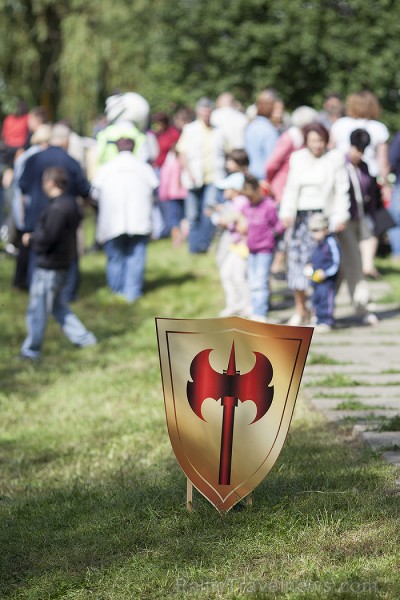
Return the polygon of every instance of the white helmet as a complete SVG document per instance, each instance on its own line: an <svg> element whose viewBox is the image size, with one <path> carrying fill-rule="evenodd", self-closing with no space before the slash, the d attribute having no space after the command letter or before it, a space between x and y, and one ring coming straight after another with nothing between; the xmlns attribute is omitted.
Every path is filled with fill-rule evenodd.
<svg viewBox="0 0 400 600"><path fill-rule="evenodd" d="M142 96L133 92L129 92L125 93L117 94L111 96L106 99L105 113L108 121L113 124L125 121L129 121L135 124L140 129L144 129L147 127L150 113L150 106L146 99Z"/></svg>

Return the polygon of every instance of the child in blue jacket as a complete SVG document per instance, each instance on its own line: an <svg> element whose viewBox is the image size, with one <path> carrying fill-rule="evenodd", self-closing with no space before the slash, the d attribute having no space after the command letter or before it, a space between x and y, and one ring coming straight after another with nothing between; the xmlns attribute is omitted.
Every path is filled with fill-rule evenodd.
<svg viewBox="0 0 400 600"><path fill-rule="evenodd" d="M312 301L316 319L316 324L315 329L319 332L329 332L334 324L334 308L336 289L336 280L340 264L340 252L338 243L336 239L329 231L328 217L319 212L312 215L309 222L309 227L313 238L315 242L315 246L311 256L311 262L306 268L306 274L310 277L313 288L313 292Z"/></svg>

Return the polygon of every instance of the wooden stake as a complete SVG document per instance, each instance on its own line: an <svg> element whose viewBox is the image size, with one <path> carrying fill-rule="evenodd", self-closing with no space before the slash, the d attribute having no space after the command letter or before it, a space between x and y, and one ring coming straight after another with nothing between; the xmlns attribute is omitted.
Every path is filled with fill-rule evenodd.
<svg viewBox="0 0 400 600"><path fill-rule="evenodd" d="M187 496L186 507L188 511L188 512L192 512L193 500L193 485L189 479L187 477Z"/></svg>

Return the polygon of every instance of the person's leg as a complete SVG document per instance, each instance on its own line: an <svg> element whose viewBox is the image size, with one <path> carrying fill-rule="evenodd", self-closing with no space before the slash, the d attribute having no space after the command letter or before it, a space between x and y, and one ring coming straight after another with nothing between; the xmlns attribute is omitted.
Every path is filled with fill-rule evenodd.
<svg viewBox="0 0 400 600"><path fill-rule="evenodd" d="M169 201L158 201L155 207L158 207L161 217L162 224L161 225L161 229L157 238L164 238L169 237L171 232L171 228L169 216ZM154 209L157 210L157 208Z"/></svg>
<svg viewBox="0 0 400 600"><path fill-rule="evenodd" d="M308 226L308 220L312 213L311 211L307 213L299 213L296 218L295 226L287 234L288 249L287 258L287 279L289 289L293 290L295 305L295 312L289 320L287 324L299 326L309 321L309 312L307 308L307 291L310 285L309 280L305 274L305 266L309 263L313 248L315 244L311 236Z"/></svg>
<svg viewBox="0 0 400 600"><path fill-rule="evenodd" d="M79 347L85 347L95 345L97 341L93 333L87 330L79 319L69 308L62 292L67 276L68 271L57 271L55 275L51 298L49 300L51 311L55 319L60 325L65 336L75 345Z"/></svg>
<svg viewBox="0 0 400 600"><path fill-rule="evenodd" d="M307 308L307 296L305 290L294 290L295 312L294 317L290 319L290 323L296 325L294 324L300 325L309 320L309 312Z"/></svg>
<svg viewBox="0 0 400 600"><path fill-rule="evenodd" d="M117 293L121 293L123 286L124 255L124 244L125 236L119 236L119 237L111 239L105 242L103 247L107 257L106 273L107 283L111 290Z"/></svg>
<svg viewBox="0 0 400 600"><path fill-rule="evenodd" d="M367 313L367 305L370 299L367 283L364 278L359 242L359 222L349 222L345 230L338 234L338 239L340 244L341 256L341 263L339 277L337 281L337 290L339 287L341 279L345 279L347 284L351 300L357 314L362 315Z"/></svg>
<svg viewBox="0 0 400 600"><path fill-rule="evenodd" d="M193 253L201 253L207 251L211 242L215 229L210 218L205 213L206 207L214 206L217 202L217 189L212 185L206 185L201 188L189 191L186 201L186 216L189 222L189 250Z"/></svg>
<svg viewBox="0 0 400 600"><path fill-rule="evenodd" d="M223 310L220 314L220 316L228 316L236 314L238 309L236 298L236 292L233 279L235 265L233 253L228 250L220 265L220 277L225 296L225 306Z"/></svg>
<svg viewBox="0 0 400 600"><path fill-rule="evenodd" d="M18 254L16 258L15 269L12 285L14 287L23 290L28 290L28 271L29 249L22 244L22 237L23 231L17 230L17 240Z"/></svg>
<svg viewBox="0 0 400 600"><path fill-rule="evenodd" d="M172 241L174 246L178 246L182 242L181 222L184 216L183 200L179 199L174 199L167 202L168 216L169 225L171 229L171 233Z"/></svg>
<svg viewBox="0 0 400 600"><path fill-rule="evenodd" d="M42 269L35 269L33 275L29 293L29 302L26 315L27 336L22 345L21 350L21 356L26 358L37 359L40 357L44 334L47 325L48 311L48 307L51 300L51 293L54 278L53 271L49 271Z"/></svg>
<svg viewBox="0 0 400 600"><path fill-rule="evenodd" d="M391 228L387 231L390 243L392 252L392 256L400 260L400 183L398 183L394 186L391 200L390 205L388 209L394 220L396 224L396 227Z"/></svg>
<svg viewBox="0 0 400 600"><path fill-rule="evenodd" d="M253 315L257 317L265 318L268 312L269 292L269 273L273 255L269 253L259 253L255 254L251 253L248 260L249 270L249 279L251 303Z"/></svg>
<svg viewBox="0 0 400 600"><path fill-rule="evenodd" d="M125 273L122 294L124 295L128 302L133 302L143 294L143 287L147 249L147 244L148 240L147 236L135 235L135 236L128 236L125 259Z"/></svg>
<svg viewBox="0 0 400 600"><path fill-rule="evenodd" d="M313 304L315 308L317 321L317 325L324 324L332 327L334 323L334 312L335 290L336 286L334 280L329 279L321 283L315 285L313 299Z"/></svg>
<svg viewBox="0 0 400 600"><path fill-rule="evenodd" d="M204 190L202 206L201 217L202 245L206 251L209 247L213 239L215 231L215 227L212 222L210 216L206 215L206 210L214 206L220 202L220 198L219 191L214 184L209 184L204 187Z"/></svg>
<svg viewBox="0 0 400 600"><path fill-rule="evenodd" d="M245 258L232 251L231 270L231 277L234 302L236 309L236 313L240 315L247 316L251 313L250 290L247 275L247 257Z"/></svg>
<svg viewBox="0 0 400 600"><path fill-rule="evenodd" d="M373 278L379 278L379 273L376 268L374 263L379 241L377 237L371 236L370 238L360 241L360 249L361 253L362 265L364 275L369 276Z"/></svg>
<svg viewBox="0 0 400 600"><path fill-rule="evenodd" d="M79 259L77 255L67 272L67 277L61 293L64 295L64 299L67 304L76 300L77 298L77 293L79 285L80 276L79 269Z"/></svg>
<svg viewBox="0 0 400 600"><path fill-rule="evenodd" d="M199 252L199 232L201 211L201 207L203 188L199 188L197 189L189 190L185 203L185 213L189 226L188 242L189 246L189 250L191 253L195 253Z"/></svg>

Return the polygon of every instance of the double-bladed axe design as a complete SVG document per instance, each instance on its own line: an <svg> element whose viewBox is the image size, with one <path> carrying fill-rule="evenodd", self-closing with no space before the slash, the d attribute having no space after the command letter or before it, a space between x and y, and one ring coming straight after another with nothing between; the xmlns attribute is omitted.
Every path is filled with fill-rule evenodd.
<svg viewBox="0 0 400 600"><path fill-rule="evenodd" d="M233 341L227 369L220 374L212 368L209 361L209 356L213 349L206 349L198 353L194 358L190 367L190 373L192 380L187 383L187 396L189 404L196 415L205 422L202 413L202 404L207 398L220 399L223 411L220 452L219 479L219 485L230 485L235 408L238 406L238 399L242 402L251 401L256 405L257 411L252 424L261 419L268 411L272 403L274 392L274 387L270 385L273 374L273 368L267 357L258 352L253 352L256 358L255 365L248 373L242 374L236 368L235 347Z"/></svg>

